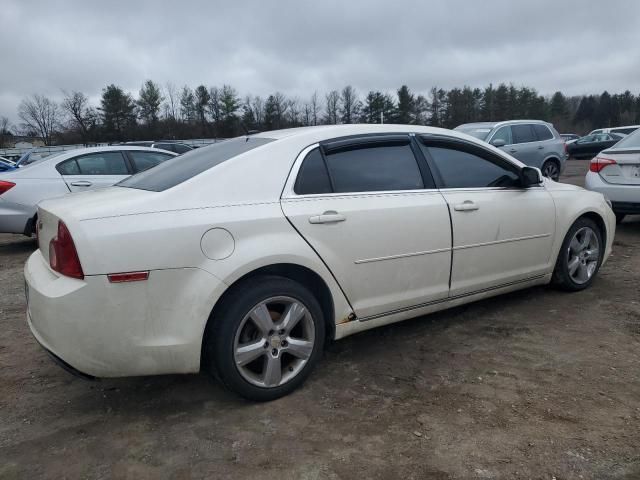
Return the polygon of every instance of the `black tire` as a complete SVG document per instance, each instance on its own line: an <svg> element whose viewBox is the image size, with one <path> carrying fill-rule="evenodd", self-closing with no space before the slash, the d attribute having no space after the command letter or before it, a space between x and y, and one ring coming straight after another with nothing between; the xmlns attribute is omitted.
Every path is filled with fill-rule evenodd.
<svg viewBox="0 0 640 480"><path fill-rule="evenodd" d="M621 224L626 216L626 215L627 214L614 212L615 214L616 220L616 224Z"/></svg>
<svg viewBox="0 0 640 480"><path fill-rule="evenodd" d="M321 357L325 338L325 319L319 303L312 293L304 286L290 279L277 276L266 275L250 278L236 285L216 308L216 314L210 318L206 329L203 347L204 360L202 366L229 390L249 400L262 402L274 400L290 393L300 386L310 374ZM304 306L312 319L314 337L312 353L294 377L280 385L271 387L257 386L246 379L236 365L234 354L236 335L241 328L243 320L255 306L266 300L275 297L290 297ZM266 346L266 357L271 348ZM264 367L266 370L267 357L264 361ZM283 363L285 356L280 352Z"/></svg>
<svg viewBox="0 0 640 480"><path fill-rule="evenodd" d="M557 259L552 279L552 283L557 287L566 291L579 291L588 288L593 282L598 272L601 265L605 247L603 239L603 234L597 224L592 220L585 217L581 217L575 221L567 233L564 240ZM577 232L585 227L591 229L597 237L598 245L598 257L595 265L595 269L589 278L582 283L576 282L570 273L568 263L572 254L570 250L570 245Z"/></svg>
<svg viewBox="0 0 640 480"><path fill-rule="evenodd" d="M543 175L555 181L558 181L560 176L560 166L559 162L553 159L549 159L544 162L541 169ZM553 173L548 172L548 170L553 170Z"/></svg>

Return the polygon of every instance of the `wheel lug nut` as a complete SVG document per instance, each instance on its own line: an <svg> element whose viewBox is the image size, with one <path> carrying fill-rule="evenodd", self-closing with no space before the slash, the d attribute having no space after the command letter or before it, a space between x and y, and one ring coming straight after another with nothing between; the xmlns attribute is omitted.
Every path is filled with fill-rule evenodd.
<svg viewBox="0 0 640 480"><path fill-rule="evenodd" d="M268 348L269 346L269 342L267 341L265 341L264 346L264 348Z"/></svg>
<svg viewBox="0 0 640 480"><path fill-rule="evenodd" d="M270 336L272 336L275 332L272 330L270 330L268 334Z"/></svg>
<svg viewBox="0 0 640 480"><path fill-rule="evenodd" d="M285 347L289 344L288 343L285 339L283 342L282 340L282 346Z"/></svg>
<svg viewBox="0 0 640 480"><path fill-rule="evenodd" d="M283 335L285 333L284 329L279 330L279 335Z"/></svg>

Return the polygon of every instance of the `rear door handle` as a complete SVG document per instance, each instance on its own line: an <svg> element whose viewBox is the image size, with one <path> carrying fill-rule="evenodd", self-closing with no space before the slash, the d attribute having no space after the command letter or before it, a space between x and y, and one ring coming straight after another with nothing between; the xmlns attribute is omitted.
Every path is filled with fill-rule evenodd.
<svg viewBox="0 0 640 480"><path fill-rule="evenodd" d="M320 224L335 223L342 222L346 220L345 216L335 211L325 211L322 215L311 216L308 221L312 224Z"/></svg>
<svg viewBox="0 0 640 480"><path fill-rule="evenodd" d="M454 210L457 211L471 211L478 210L479 206L474 202L469 200L465 200L462 204L458 204L454 206Z"/></svg>
<svg viewBox="0 0 640 480"><path fill-rule="evenodd" d="M88 187L92 186L92 182L88 181L74 181L76 182L71 182L72 187L73 186L80 187Z"/></svg>

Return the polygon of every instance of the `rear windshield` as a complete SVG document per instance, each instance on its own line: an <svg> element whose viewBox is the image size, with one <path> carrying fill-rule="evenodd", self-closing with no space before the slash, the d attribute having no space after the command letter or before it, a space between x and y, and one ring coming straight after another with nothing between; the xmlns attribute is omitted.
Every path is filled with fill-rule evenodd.
<svg viewBox="0 0 640 480"><path fill-rule="evenodd" d="M234 139L222 141L212 145L193 150L168 160L155 167L132 176L122 181L116 185L123 187L154 191L162 191L175 186L227 160L258 147L270 143L274 139L255 137L239 137Z"/></svg>
<svg viewBox="0 0 640 480"><path fill-rule="evenodd" d="M637 130L625 137L617 143L615 145L615 149L622 148L640 148L640 130Z"/></svg>
<svg viewBox="0 0 640 480"><path fill-rule="evenodd" d="M488 136L492 129L491 127L469 126L461 126L454 129L468 135L475 137L481 140L485 140Z"/></svg>

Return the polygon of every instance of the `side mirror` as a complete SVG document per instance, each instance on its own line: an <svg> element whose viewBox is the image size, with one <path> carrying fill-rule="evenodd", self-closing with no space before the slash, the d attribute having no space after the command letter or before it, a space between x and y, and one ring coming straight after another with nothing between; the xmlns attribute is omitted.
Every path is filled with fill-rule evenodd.
<svg viewBox="0 0 640 480"><path fill-rule="evenodd" d="M524 166L520 172L520 179L522 187L525 188L541 184L543 180L542 175L540 170L536 168L528 166Z"/></svg>
<svg viewBox="0 0 640 480"><path fill-rule="evenodd" d="M506 141L503 139L496 139L491 141L491 145L492 145L497 148L502 147L506 145Z"/></svg>

